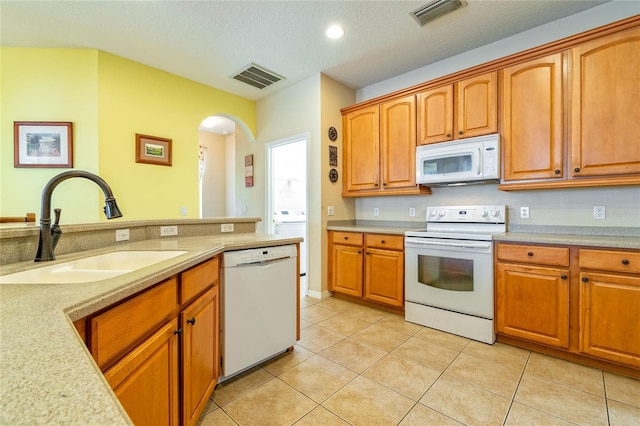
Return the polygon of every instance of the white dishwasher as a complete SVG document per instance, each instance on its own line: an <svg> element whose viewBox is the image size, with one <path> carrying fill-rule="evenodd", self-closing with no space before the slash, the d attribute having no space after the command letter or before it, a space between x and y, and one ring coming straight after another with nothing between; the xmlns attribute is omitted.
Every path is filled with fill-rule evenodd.
<svg viewBox="0 0 640 426"><path fill-rule="evenodd" d="M292 347L296 343L297 305L297 281L296 277L297 263L297 250L295 244L262 248L225 252L223 255L221 295L222 344L222 381Z"/></svg>

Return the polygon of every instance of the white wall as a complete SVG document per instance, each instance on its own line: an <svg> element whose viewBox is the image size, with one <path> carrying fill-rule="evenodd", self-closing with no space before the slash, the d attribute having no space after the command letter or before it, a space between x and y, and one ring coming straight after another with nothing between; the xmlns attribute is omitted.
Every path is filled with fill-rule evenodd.
<svg viewBox="0 0 640 426"><path fill-rule="evenodd" d="M226 170L225 137L220 135L205 131L199 131L199 144L204 147L204 164L203 173L201 181L201 213L202 217L224 217L226 214Z"/></svg>
<svg viewBox="0 0 640 426"><path fill-rule="evenodd" d="M640 227L640 190L639 186L516 191L512 192L497 191L497 185L482 185L478 186L433 188L431 196L359 198L356 203L356 217L360 220L395 220L425 222L426 206L478 204L505 204L509 206L509 223L514 224L612 227ZM615 0L580 13L444 60L408 73L363 88L357 92L358 102L396 91L483 63L635 15L640 13L640 2ZM593 220L593 205L606 205L607 218L603 220ZM519 206L530 206L530 220L519 219ZM409 207L416 208L416 218L409 217ZM379 208L381 216L373 217L373 207Z"/></svg>

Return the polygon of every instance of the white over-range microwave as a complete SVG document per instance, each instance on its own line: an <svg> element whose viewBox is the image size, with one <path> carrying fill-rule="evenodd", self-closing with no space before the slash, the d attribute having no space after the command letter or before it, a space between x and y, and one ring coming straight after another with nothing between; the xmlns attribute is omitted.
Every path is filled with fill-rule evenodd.
<svg viewBox="0 0 640 426"><path fill-rule="evenodd" d="M425 145L416 148L416 180L418 184L433 185L449 185L479 183L498 182L500 177L500 138L498 133L489 135L448 142Z"/></svg>

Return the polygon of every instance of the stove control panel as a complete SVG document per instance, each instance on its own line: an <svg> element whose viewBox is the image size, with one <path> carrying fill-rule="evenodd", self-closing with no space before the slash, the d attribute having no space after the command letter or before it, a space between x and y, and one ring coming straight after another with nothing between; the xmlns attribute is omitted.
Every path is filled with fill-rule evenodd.
<svg viewBox="0 0 640 426"><path fill-rule="evenodd" d="M451 206L427 207L426 218L427 222L472 223L506 223L506 205L490 205L488 206Z"/></svg>

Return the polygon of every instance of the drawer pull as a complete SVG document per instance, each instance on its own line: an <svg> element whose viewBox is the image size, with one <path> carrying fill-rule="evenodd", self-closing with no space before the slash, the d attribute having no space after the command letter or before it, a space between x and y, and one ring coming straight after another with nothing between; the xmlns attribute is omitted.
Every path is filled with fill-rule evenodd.
<svg viewBox="0 0 640 426"><path fill-rule="evenodd" d="M583 277L582 280L583 282L587 283L589 280L589 278L587 277Z"/></svg>
<svg viewBox="0 0 640 426"><path fill-rule="evenodd" d="M555 169L554 172L557 176L558 175L562 172L558 169Z"/></svg>
<svg viewBox="0 0 640 426"><path fill-rule="evenodd" d="M530 251L530 252L527 253L528 256L531 257L535 254L534 253Z"/></svg>
<svg viewBox="0 0 640 426"><path fill-rule="evenodd" d="M580 172L580 168L578 167L576 167L572 170L575 170L573 171L577 173Z"/></svg>
<svg viewBox="0 0 640 426"><path fill-rule="evenodd" d="M385 242L385 240L381 240L381 244L384 244Z"/></svg>
<svg viewBox="0 0 640 426"><path fill-rule="evenodd" d="M344 240L348 240L348 237L346 236L345 235Z"/></svg>
<svg viewBox="0 0 640 426"><path fill-rule="evenodd" d="M193 325L195 325L196 321L196 319L194 318L190 318L192 319L187 320L187 323Z"/></svg>
<svg viewBox="0 0 640 426"><path fill-rule="evenodd" d="M564 280L568 279L567 278L567 275L563 274L560 278Z"/></svg>
<svg viewBox="0 0 640 426"><path fill-rule="evenodd" d="M621 263L624 265L629 265L629 263L630 263L628 259L622 259Z"/></svg>
<svg viewBox="0 0 640 426"><path fill-rule="evenodd" d="M367 255L370 255L370 252L366 252Z"/></svg>

